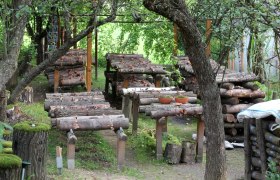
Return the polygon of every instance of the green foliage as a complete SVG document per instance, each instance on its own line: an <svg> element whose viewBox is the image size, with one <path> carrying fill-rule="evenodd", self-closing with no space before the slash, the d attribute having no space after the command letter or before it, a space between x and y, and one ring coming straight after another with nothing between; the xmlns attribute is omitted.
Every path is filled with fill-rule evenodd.
<svg viewBox="0 0 280 180"><path fill-rule="evenodd" d="M8 148L12 148L12 141L8 141L2 140L4 141L0 141L3 146L3 147Z"/></svg>
<svg viewBox="0 0 280 180"><path fill-rule="evenodd" d="M269 161L268 165L268 169L266 173L266 179L269 180L276 180L280 179L280 173L277 169L277 163L274 161Z"/></svg>
<svg viewBox="0 0 280 180"><path fill-rule="evenodd" d="M36 132L49 131L50 129L50 125L43 123L38 123L33 121L29 121L28 120L21 122L14 125L14 129L16 130L30 132Z"/></svg>
<svg viewBox="0 0 280 180"><path fill-rule="evenodd" d="M13 152L12 148L3 148L3 149L2 153L7 154L12 154Z"/></svg>
<svg viewBox="0 0 280 180"><path fill-rule="evenodd" d="M265 92L265 100L267 101L272 99L272 93L273 93L272 89L268 87L264 84L260 84L262 83L256 81L255 83L257 84L261 91Z"/></svg>
<svg viewBox="0 0 280 180"><path fill-rule="evenodd" d="M9 154L0 154L0 168L3 169L9 169L17 167L21 167L22 162L21 158L15 155Z"/></svg>

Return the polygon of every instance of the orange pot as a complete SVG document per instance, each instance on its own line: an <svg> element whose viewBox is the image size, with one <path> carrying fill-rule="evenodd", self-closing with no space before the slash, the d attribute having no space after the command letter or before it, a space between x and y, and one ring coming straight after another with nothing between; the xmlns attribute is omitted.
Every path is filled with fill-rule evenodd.
<svg viewBox="0 0 280 180"><path fill-rule="evenodd" d="M178 103L186 104L188 101L188 97L175 97L175 101Z"/></svg>
<svg viewBox="0 0 280 180"><path fill-rule="evenodd" d="M170 104L172 102L173 98L167 97L159 97L159 102L162 104Z"/></svg>

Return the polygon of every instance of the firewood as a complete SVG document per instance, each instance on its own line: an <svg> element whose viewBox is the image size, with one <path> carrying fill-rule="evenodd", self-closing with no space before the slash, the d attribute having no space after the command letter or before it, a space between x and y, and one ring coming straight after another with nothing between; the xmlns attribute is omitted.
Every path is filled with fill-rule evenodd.
<svg viewBox="0 0 280 180"><path fill-rule="evenodd" d="M232 97L228 98L221 98L221 103L224 104L235 105L239 104L239 99L236 97Z"/></svg>
<svg viewBox="0 0 280 180"><path fill-rule="evenodd" d="M107 53L106 55L106 59L109 60L116 60L120 59L125 60L131 60L135 59L136 60L140 58L144 58L142 54L121 54Z"/></svg>
<svg viewBox="0 0 280 180"><path fill-rule="evenodd" d="M280 147L271 143L267 142L266 145L266 147L270 148L270 149L279 153L280 153Z"/></svg>
<svg viewBox="0 0 280 180"><path fill-rule="evenodd" d="M162 110L158 111L151 111L151 117L155 119L157 119L163 117L179 115L198 115L202 114L202 107L188 107L190 108L185 108L172 110L166 111Z"/></svg>
<svg viewBox="0 0 280 180"><path fill-rule="evenodd" d="M232 136L236 136L237 135L237 131L236 128L225 128L225 133Z"/></svg>
<svg viewBox="0 0 280 180"><path fill-rule="evenodd" d="M195 154L196 147L195 143L193 143L189 141L183 141L182 144L181 162L191 164L195 162L195 156L196 152Z"/></svg>
<svg viewBox="0 0 280 180"><path fill-rule="evenodd" d="M56 118L52 118L52 125L57 127L58 129L63 130L68 130L72 129L79 130L99 130L114 129L118 129L121 127L125 129L129 128L129 120L122 115L106 115L102 116L76 116L68 117Z"/></svg>
<svg viewBox="0 0 280 180"><path fill-rule="evenodd" d="M159 103L159 99L157 98L141 98L140 101L140 105L148 105L154 103ZM195 103L197 102L197 98L195 97L188 97L188 103ZM173 98L173 102L175 102L174 100Z"/></svg>
<svg viewBox="0 0 280 180"><path fill-rule="evenodd" d="M165 110L166 111L171 109L175 110L174 109L186 108L193 107L200 107L200 105L196 104L182 104L178 105L173 103L169 104L153 104L149 106L140 106L139 108L139 112L143 112L147 113L145 114L149 116L151 115L151 111L161 110Z"/></svg>
<svg viewBox="0 0 280 180"><path fill-rule="evenodd" d="M235 85L232 83L222 83L221 85L220 83L220 88L224 88L225 89L230 90L234 89Z"/></svg>
<svg viewBox="0 0 280 180"><path fill-rule="evenodd" d="M253 179L258 180L262 180L262 177L261 172L257 171L252 171L251 175Z"/></svg>
<svg viewBox="0 0 280 180"><path fill-rule="evenodd" d="M249 89L238 89L226 90L221 88L220 91L220 95L223 97L231 97L248 98L263 98L265 97L265 93L259 90L253 91Z"/></svg>
<svg viewBox="0 0 280 180"><path fill-rule="evenodd" d="M223 113L239 113L239 112L248 108L254 104L238 104L236 105L223 105L222 108Z"/></svg>
<svg viewBox="0 0 280 180"><path fill-rule="evenodd" d="M280 153L277 152L269 148L266 148L266 153L270 156L274 158L280 159Z"/></svg>
<svg viewBox="0 0 280 180"><path fill-rule="evenodd" d="M234 137L227 135L225 136L225 140L226 140L230 142L235 142L239 143L244 142L244 136L232 136Z"/></svg>
<svg viewBox="0 0 280 180"><path fill-rule="evenodd" d="M130 93L139 92L149 92L153 91L157 92L161 91L159 92L170 91L176 91L175 87L173 85L173 87L157 88L152 87L146 88L141 87L139 88L137 87L124 89L122 90L122 94L126 95L126 94Z"/></svg>
<svg viewBox="0 0 280 180"><path fill-rule="evenodd" d="M244 124L242 123L224 123L224 128L243 128L244 126Z"/></svg>
<svg viewBox="0 0 280 180"><path fill-rule="evenodd" d="M179 163L181 158L182 146L174 144L167 143L165 148L164 155L164 156L168 163L173 164L177 164Z"/></svg>
<svg viewBox="0 0 280 180"><path fill-rule="evenodd" d="M94 92L84 92L68 93L46 93L46 97L47 99L52 98L60 97L71 96L91 96L100 95L104 94L100 91L96 91Z"/></svg>
<svg viewBox="0 0 280 180"><path fill-rule="evenodd" d="M259 89L258 85L253 82L245 82L241 84L243 85L242 86L245 88L250 89L254 91Z"/></svg>
<svg viewBox="0 0 280 180"><path fill-rule="evenodd" d="M269 132L265 132L265 140L275 145L279 146L280 144L280 138L274 135Z"/></svg>
<svg viewBox="0 0 280 180"><path fill-rule="evenodd" d="M262 163L260 159L256 157L252 157L251 159L252 161L252 165L256 167L261 167L261 165Z"/></svg>
<svg viewBox="0 0 280 180"><path fill-rule="evenodd" d="M237 121L237 120L233 114L223 114L223 118L224 122L232 123L236 123Z"/></svg>

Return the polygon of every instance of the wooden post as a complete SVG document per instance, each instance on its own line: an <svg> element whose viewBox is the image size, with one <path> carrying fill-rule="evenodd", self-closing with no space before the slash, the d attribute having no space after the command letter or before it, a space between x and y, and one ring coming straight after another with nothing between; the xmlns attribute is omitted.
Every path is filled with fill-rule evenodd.
<svg viewBox="0 0 280 180"><path fill-rule="evenodd" d="M73 17L73 37L76 37L77 33L77 21L76 17ZM74 49L77 49L77 43L74 44Z"/></svg>
<svg viewBox="0 0 280 180"><path fill-rule="evenodd" d="M163 155L162 144L162 136L163 128L166 124L167 123L166 120L168 120L164 117L161 118L156 120L156 157L157 159L161 159Z"/></svg>
<svg viewBox="0 0 280 180"><path fill-rule="evenodd" d="M138 122L139 112L139 95L135 95L137 96L133 97L132 106L132 123L133 121L132 128L132 133L133 135L137 135Z"/></svg>
<svg viewBox="0 0 280 180"><path fill-rule="evenodd" d="M129 114L129 110L128 106L129 100L129 95L123 95L122 100L122 111L126 118L128 118Z"/></svg>
<svg viewBox="0 0 280 180"><path fill-rule="evenodd" d="M59 81L59 70L55 69L54 72L54 93L58 93Z"/></svg>
<svg viewBox="0 0 280 180"><path fill-rule="evenodd" d="M77 140L77 138L73 132L72 128L67 134L68 141L67 142L67 161L68 169L75 169L75 144Z"/></svg>
<svg viewBox="0 0 280 180"><path fill-rule="evenodd" d="M92 33L89 33L87 36L87 56L86 71L86 86L87 92L90 92L91 90L91 73L92 57Z"/></svg>
<svg viewBox="0 0 280 180"><path fill-rule="evenodd" d="M122 128L120 128L120 129L116 131L117 137L117 153L118 169L121 170L122 170L124 164L125 158L125 144L127 140L127 137Z"/></svg>
<svg viewBox="0 0 280 180"><path fill-rule="evenodd" d="M244 37L242 32L241 45L240 58L241 68L241 72L244 72Z"/></svg>
<svg viewBox="0 0 280 180"><path fill-rule="evenodd" d="M57 19L57 24L58 22L57 27L57 43L56 41L57 48L59 48L61 44L60 43L60 39L61 35L60 37L61 33L60 18L58 12L57 14L58 18Z"/></svg>
<svg viewBox="0 0 280 180"><path fill-rule="evenodd" d="M155 82L155 87L161 87L161 82L162 76L160 75L156 75L154 76Z"/></svg>
<svg viewBox="0 0 280 180"><path fill-rule="evenodd" d="M58 146L56 146L56 162L59 176L60 175L62 174L63 163L62 158L62 148Z"/></svg>
<svg viewBox="0 0 280 180"><path fill-rule="evenodd" d="M173 55L176 56L177 56L178 48L178 27L174 22L173 26L174 38L174 42Z"/></svg>
<svg viewBox="0 0 280 180"><path fill-rule="evenodd" d="M252 146L250 138L250 127L251 119L245 119L244 122L244 144L245 160L245 179L246 179L250 180L251 178L252 168L251 170L252 159L251 161L252 153Z"/></svg>
<svg viewBox="0 0 280 180"><path fill-rule="evenodd" d="M206 54L207 58L209 58L211 54L211 45L210 36L212 32L211 25L212 27L212 21L211 19L207 19L206 22L206 41L207 45L206 50Z"/></svg>
<svg viewBox="0 0 280 180"><path fill-rule="evenodd" d="M264 135L263 123L262 119L256 119L256 124L257 140L258 146L260 153L260 159L262 163L261 164L261 179L265 179L266 172L268 167L267 166L267 160L266 149Z"/></svg>
<svg viewBox="0 0 280 180"><path fill-rule="evenodd" d="M203 142L204 134L205 124L201 117L200 117L197 124L197 131L196 148L196 162L198 163L202 163L203 157Z"/></svg>
<svg viewBox="0 0 280 180"><path fill-rule="evenodd" d="M96 26L95 29L95 64L94 62L95 68L95 78L97 81L98 77L98 30Z"/></svg>

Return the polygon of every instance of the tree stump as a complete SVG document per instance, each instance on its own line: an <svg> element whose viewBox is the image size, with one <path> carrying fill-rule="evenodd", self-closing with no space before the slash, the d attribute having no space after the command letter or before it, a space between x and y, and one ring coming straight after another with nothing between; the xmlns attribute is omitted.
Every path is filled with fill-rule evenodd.
<svg viewBox="0 0 280 180"><path fill-rule="evenodd" d="M7 180L20 180L21 176L21 170L22 160L18 156L10 154L0 154L0 179Z"/></svg>
<svg viewBox="0 0 280 180"><path fill-rule="evenodd" d="M180 162L182 150L182 146L180 145L167 143L165 149L164 153L164 157L170 165L171 164L178 164Z"/></svg>
<svg viewBox="0 0 280 180"><path fill-rule="evenodd" d="M0 121L4 122L6 119L6 110L7 102L6 93L5 89L2 91L0 91Z"/></svg>
<svg viewBox="0 0 280 180"><path fill-rule="evenodd" d="M190 163L190 164L195 162L196 149L194 148L196 148L196 144L189 141L183 141L182 144L181 162L186 163Z"/></svg>
<svg viewBox="0 0 280 180"><path fill-rule="evenodd" d="M24 89L20 95L19 100L19 101L29 104L33 103L33 88L28 86L25 88Z"/></svg>
<svg viewBox="0 0 280 180"><path fill-rule="evenodd" d="M35 124L29 121L24 121L19 123L14 126L13 139L13 149L15 154L22 158L23 161L31 162L31 165L27 167L26 172L26 177L30 177L31 180L35 180L39 179L42 180L46 179L47 175L46 171L47 151L47 147L48 131L51 127L49 125L42 123Z"/></svg>

